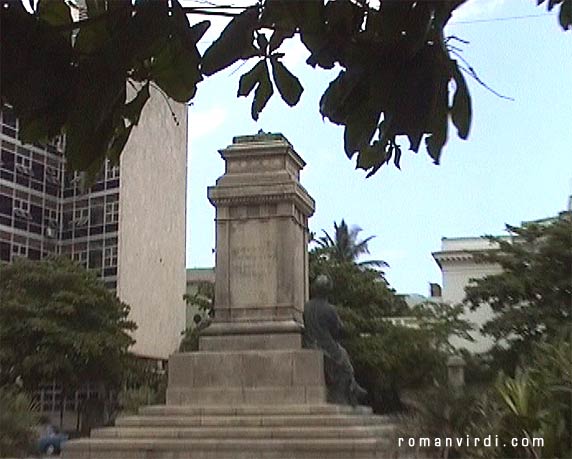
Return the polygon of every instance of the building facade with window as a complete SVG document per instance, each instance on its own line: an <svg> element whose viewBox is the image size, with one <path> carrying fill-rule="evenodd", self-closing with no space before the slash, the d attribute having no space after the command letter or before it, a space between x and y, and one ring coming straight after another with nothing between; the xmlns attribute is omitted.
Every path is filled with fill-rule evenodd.
<svg viewBox="0 0 572 459"><path fill-rule="evenodd" d="M154 94L142 114L139 126L135 129L122 155L120 165L105 163L95 183L85 191L81 173L66 171L63 140L59 139L47 145L24 145L18 138L18 121L9 108L5 106L0 113L0 262L10 262L20 256L38 260L50 254L67 255L98 275L107 287L116 291L120 299L131 306L131 317L138 325L132 350L137 356L157 360L165 360L177 349L185 323L185 303L183 298L186 288L185 249L186 179L186 106L168 102Z"/></svg>

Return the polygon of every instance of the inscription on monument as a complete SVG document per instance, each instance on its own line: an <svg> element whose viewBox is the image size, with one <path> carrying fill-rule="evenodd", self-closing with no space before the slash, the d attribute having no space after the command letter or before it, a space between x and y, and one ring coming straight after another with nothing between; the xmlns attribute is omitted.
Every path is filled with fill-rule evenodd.
<svg viewBox="0 0 572 459"><path fill-rule="evenodd" d="M278 256L276 247L273 228L257 220L234 222L231 227L231 240L229 258L229 266L231 274L231 292L235 292L232 303L234 307L268 306L276 302L275 294L277 285L277 276L276 269ZM269 288L260 289L261 284Z"/></svg>
<svg viewBox="0 0 572 459"><path fill-rule="evenodd" d="M277 258L275 252L267 253L261 253L260 248L256 246L244 246L231 249L231 269L237 274L247 277L252 277L259 278L265 274L271 264L275 262Z"/></svg>

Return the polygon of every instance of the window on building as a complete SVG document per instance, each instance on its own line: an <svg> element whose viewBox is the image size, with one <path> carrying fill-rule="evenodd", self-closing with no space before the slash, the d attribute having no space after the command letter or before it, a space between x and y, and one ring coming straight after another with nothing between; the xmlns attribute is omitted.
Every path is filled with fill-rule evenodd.
<svg viewBox="0 0 572 459"><path fill-rule="evenodd" d="M29 203L28 201L16 198L14 200L14 208L20 209L25 211L28 212L29 210Z"/></svg>
<svg viewBox="0 0 572 459"><path fill-rule="evenodd" d="M22 219L29 220L33 218L30 212L30 205L28 201L22 199L14 198L13 205L14 211L14 216Z"/></svg>
<svg viewBox="0 0 572 459"><path fill-rule="evenodd" d="M46 146L46 150L50 153L56 155L61 154L64 148L62 136L58 136L58 137L49 142Z"/></svg>
<svg viewBox="0 0 572 459"><path fill-rule="evenodd" d="M52 209L49 208L45 209L45 220L49 223L53 223L57 224L58 218L58 213L56 209Z"/></svg>
<svg viewBox="0 0 572 459"><path fill-rule="evenodd" d="M2 133L3 133L11 137L16 138L17 130L17 120L12 110L5 107L4 106L1 113L2 117Z"/></svg>
<svg viewBox="0 0 572 459"><path fill-rule="evenodd" d="M8 195L0 194L0 214L10 215L12 214L12 210L13 202L12 197Z"/></svg>
<svg viewBox="0 0 572 459"><path fill-rule="evenodd" d="M116 201L114 202L110 202L106 203L105 208L105 220L106 224L119 222L118 221L119 209L119 203L120 202Z"/></svg>
<svg viewBox="0 0 572 459"><path fill-rule="evenodd" d="M13 260L18 257L27 257L28 253L28 247L25 245L20 244L16 243L12 243L12 258Z"/></svg>
<svg viewBox="0 0 572 459"><path fill-rule="evenodd" d="M119 178L119 173L120 171L119 166L116 166L112 165L108 160L106 163L106 178L107 180L111 180Z"/></svg>
<svg viewBox="0 0 572 459"><path fill-rule="evenodd" d="M108 267L117 266L117 260L118 250L117 246L113 246L111 247L106 247L104 250L104 267Z"/></svg>
<svg viewBox="0 0 572 459"><path fill-rule="evenodd" d="M99 271L101 270L102 266L102 257L103 253L101 248L97 248L93 249L90 246L88 268L91 269L98 270L98 275L100 275Z"/></svg>
<svg viewBox="0 0 572 459"><path fill-rule="evenodd" d="M31 167L31 160L29 157L25 157L21 155L17 154L15 158L16 164L26 167Z"/></svg>
<svg viewBox="0 0 572 459"><path fill-rule="evenodd" d="M9 242L4 242L0 241L0 261L4 261L9 262L10 260L10 253L11 251Z"/></svg>
<svg viewBox="0 0 572 459"><path fill-rule="evenodd" d="M75 226L83 226L87 224L89 219L89 210L86 206L81 208L75 208L73 214L73 222Z"/></svg>
<svg viewBox="0 0 572 459"><path fill-rule="evenodd" d="M88 217L89 211L90 210L86 207L84 208L78 208L74 209L74 220L77 220L83 218Z"/></svg>
<svg viewBox="0 0 572 459"><path fill-rule="evenodd" d="M59 184L60 182L60 173L59 169L51 166L47 166L45 170L46 174L46 181L47 181L54 184Z"/></svg>
<svg viewBox="0 0 572 459"><path fill-rule="evenodd" d="M12 109L8 108L9 107L4 106L2 110L2 123L15 129L17 128L17 119Z"/></svg>
<svg viewBox="0 0 572 459"><path fill-rule="evenodd" d="M82 172L74 171L73 175L70 181L70 185L72 186L79 187L81 183L84 179L84 173Z"/></svg>
<svg viewBox="0 0 572 459"><path fill-rule="evenodd" d="M1 146L2 148L11 152L15 152L16 150L16 144L10 141L6 140L2 140L1 142Z"/></svg>
<svg viewBox="0 0 572 459"><path fill-rule="evenodd" d="M28 175L33 175L31 160L29 157L25 157L21 155L17 154L16 153L15 158L16 171L21 174Z"/></svg>
<svg viewBox="0 0 572 459"><path fill-rule="evenodd" d="M88 256L87 251L78 251L73 253L72 258L72 259L86 268L87 268L87 262Z"/></svg>

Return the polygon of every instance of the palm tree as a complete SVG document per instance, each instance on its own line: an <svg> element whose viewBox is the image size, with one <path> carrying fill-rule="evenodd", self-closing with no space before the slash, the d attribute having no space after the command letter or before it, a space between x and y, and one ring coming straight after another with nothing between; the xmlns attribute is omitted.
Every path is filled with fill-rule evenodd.
<svg viewBox="0 0 572 459"><path fill-rule="evenodd" d="M334 221L334 238L327 231L323 230L324 236L314 240L323 252L326 255L332 260L339 262L345 262L354 263L365 268L380 267L387 267L388 265L384 260L370 260L358 262L358 258L364 254L369 254L368 243L376 236L370 236L361 241L357 239L362 229L355 225L350 228L343 219L339 225Z"/></svg>

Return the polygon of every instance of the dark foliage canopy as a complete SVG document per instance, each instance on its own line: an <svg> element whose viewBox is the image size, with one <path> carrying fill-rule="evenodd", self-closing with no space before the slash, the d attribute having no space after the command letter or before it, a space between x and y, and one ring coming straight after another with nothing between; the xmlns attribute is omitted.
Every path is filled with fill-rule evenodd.
<svg viewBox="0 0 572 459"><path fill-rule="evenodd" d="M68 387L75 387L83 381L92 380L115 384L120 382L129 346L134 342L128 333L136 328L135 324L127 319L129 307L117 299L94 274L87 271L67 258L51 258L38 261L20 259L11 264L0 264L0 383L13 383L19 377L26 388L33 388L42 383L54 380Z"/></svg>
<svg viewBox="0 0 572 459"><path fill-rule="evenodd" d="M329 69L339 66L342 70L325 91L320 102L319 112L333 123L344 126L345 153L351 158L357 154L357 166L372 175L383 165L392 161L399 168L402 151L396 137L405 136L409 141L409 149L417 153L424 141L428 153L437 164L447 140L450 120L460 138L468 138L472 116L472 104L461 65L452 58L444 29L453 11L468 0L382 0L379 7L372 7L367 0L261 0L234 16L217 40L201 56L196 45L210 25L209 20L190 25L185 13L219 14L211 7L183 9L178 0L86 0L88 18L74 23L65 0L39 0L35 14L28 13L19 0L4 0L0 9L1 33L1 100L13 106L21 122L21 138L27 142L41 142L63 133L67 135L66 153L71 166L95 174L105 157L117 160L149 97L149 86L153 85L178 102L188 102L193 98L199 81L241 60L255 60L256 64L239 79L238 96L248 96L254 92L251 114L256 121L275 89L290 107L299 101L304 87L282 62L283 53L277 51L284 40L297 35L311 54L307 61L309 66ZM564 31L572 28L572 0L537 0L537 4L546 3L549 10L559 5L559 22ZM129 83L136 89L136 95L128 100L126 88Z"/></svg>

